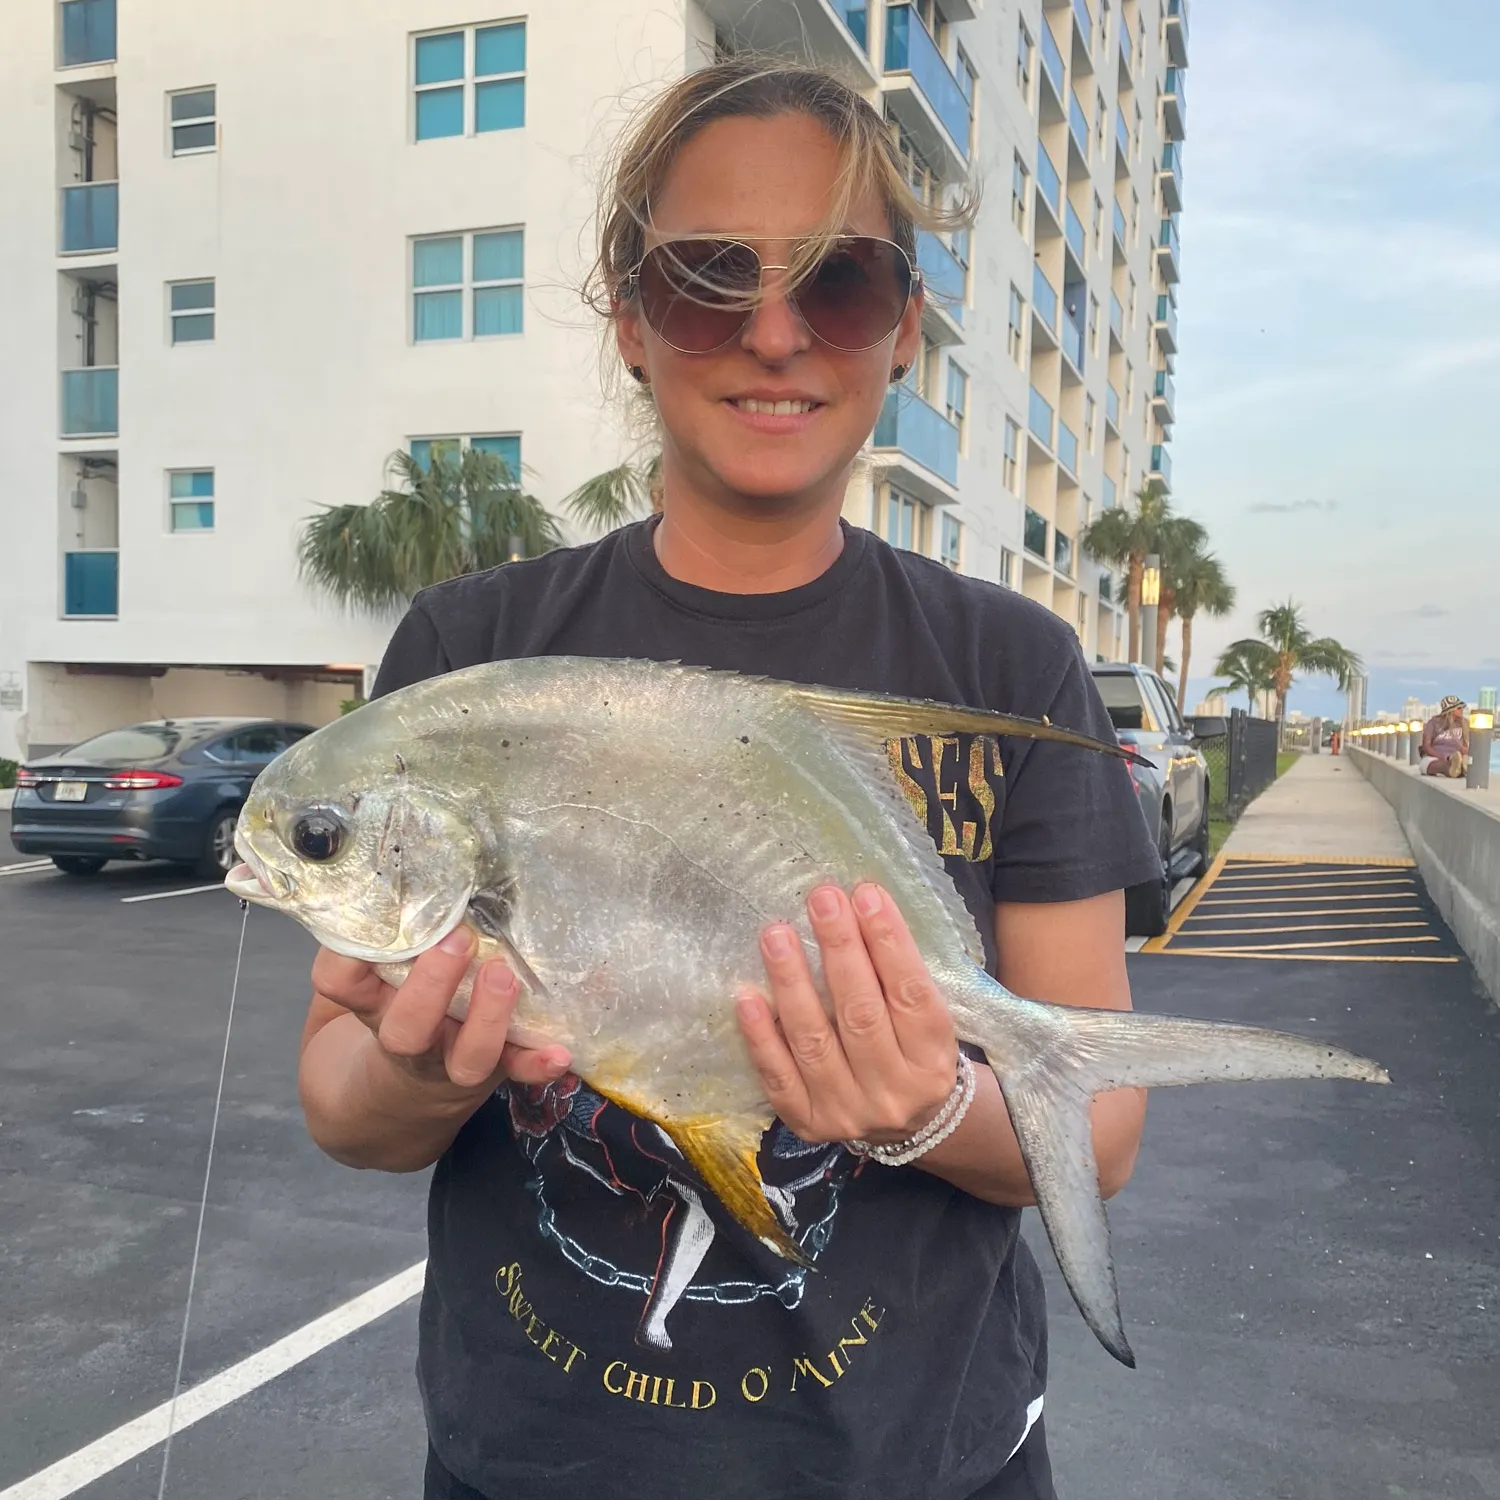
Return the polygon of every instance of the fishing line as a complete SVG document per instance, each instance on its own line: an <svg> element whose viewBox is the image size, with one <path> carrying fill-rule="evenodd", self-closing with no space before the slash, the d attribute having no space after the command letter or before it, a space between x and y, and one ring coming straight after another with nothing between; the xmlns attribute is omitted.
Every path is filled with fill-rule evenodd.
<svg viewBox="0 0 1500 1500"><path fill-rule="evenodd" d="M217 1088L215 1099L184 1313L171 1400L168 1412L166 1433L157 1500L165 1497L172 1440L178 1401L180 1395L190 1321L199 1264L217 1133L227 1072L227 1064L248 919L249 902L241 899L242 923L237 950Z"/></svg>

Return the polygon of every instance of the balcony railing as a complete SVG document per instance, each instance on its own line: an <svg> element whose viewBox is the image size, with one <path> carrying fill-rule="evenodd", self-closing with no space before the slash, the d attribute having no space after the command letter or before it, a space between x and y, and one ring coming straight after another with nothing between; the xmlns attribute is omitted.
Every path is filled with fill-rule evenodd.
<svg viewBox="0 0 1500 1500"><path fill-rule="evenodd" d="M1164 278L1171 283L1179 279L1180 241L1177 226L1172 217L1161 219L1158 234L1157 253L1161 260L1161 267Z"/></svg>
<svg viewBox="0 0 1500 1500"><path fill-rule="evenodd" d="M118 549L89 549L65 552L64 557L64 616L68 618L105 618L118 616Z"/></svg>
<svg viewBox="0 0 1500 1500"><path fill-rule="evenodd" d="M1175 386L1171 376L1166 370L1157 370L1153 385L1153 399L1165 407L1169 419L1175 408Z"/></svg>
<svg viewBox="0 0 1500 1500"><path fill-rule="evenodd" d="M1058 304L1058 295L1042 271L1040 265L1034 264L1033 285L1033 307L1047 328L1055 332L1057 326Z"/></svg>
<svg viewBox="0 0 1500 1500"><path fill-rule="evenodd" d="M1061 180L1048 154L1039 141L1037 149L1037 183L1045 200L1056 214L1061 213L1061 201L1062 189Z"/></svg>
<svg viewBox="0 0 1500 1500"><path fill-rule="evenodd" d="M1180 141L1185 133L1185 68L1170 67L1166 70L1163 96L1162 100L1164 132L1169 139Z"/></svg>
<svg viewBox="0 0 1500 1500"><path fill-rule="evenodd" d="M1074 568L1074 556L1073 539L1068 535L1059 531L1054 532L1054 566L1058 572L1068 577L1072 577Z"/></svg>
<svg viewBox="0 0 1500 1500"><path fill-rule="evenodd" d="M1175 303L1169 293L1160 293L1157 298L1154 322L1154 327L1158 341L1167 352L1175 354L1177 347L1178 314Z"/></svg>
<svg viewBox="0 0 1500 1500"><path fill-rule="evenodd" d="M1092 51L1092 19L1086 0L1073 0L1073 10L1083 37L1086 49Z"/></svg>
<svg viewBox="0 0 1500 1500"><path fill-rule="evenodd" d="M909 3L891 5L887 10L885 68L887 72L907 72L926 99L961 155L967 158L971 129L971 109L962 89L921 20Z"/></svg>
<svg viewBox="0 0 1500 1500"><path fill-rule="evenodd" d="M109 436L118 434L118 366L95 366L61 371L61 433L65 436Z"/></svg>
<svg viewBox="0 0 1500 1500"><path fill-rule="evenodd" d="M1151 454L1150 477L1160 480L1168 489L1171 485L1172 467L1170 455L1165 446L1161 444L1152 445Z"/></svg>
<svg viewBox="0 0 1500 1500"><path fill-rule="evenodd" d="M1106 384L1105 411L1107 421L1118 429L1120 420L1120 396L1113 384Z"/></svg>
<svg viewBox="0 0 1500 1500"><path fill-rule="evenodd" d="M1188 13L1187 0L1166 0L1165 11L1165 27L1168 56L1171 63L1178 66L1187 65Z"/></svg>
<svg viewBox="0 0 1500 1500"><path fill-rule="evenodd" d="M923 230L918 234L917 259L930 299L956 322L962 324L967 285L967 274L963 264L949 247L933 233Z"/></svg>
<svg viewBox="0 0 1500 1500"><path fill-rule="evenodd" d="M1123 210L1117 201L1113 204L1113 229L1115 238L1123 252L1126 248L1127 242L1127 226L1126 217Z"/></svg>
<svg viewBox="0 0 1500 1500"><path fill-rule="evenodd" d="M1078 464L1078 439L1071 429L1059 418L1057 424L1057 455L1060 463L1076 476Z"/></svg>
<svg viewBox="0 0 1500 1500"><path fill-rule="evenodd" d="M1050 450L1053 446L1053 408L1033 385L1030 389L1029 406L1029 430Z"/></svg>
<svg viewBox="0 0 1500 1500"><path fill-rule="evenodd" d="M876 449L896 450L950 485L956 486L958 478L959 436L957 427L942 414L907 388L898 386L888 394L874 432L873 445Z"/></svg>
<svg viewBox="0 0 1500 1500"><path fill-rule="evenodd" d="M1103 479L1104 510L1109 510L1115 508L1116 504L1117 490L1114 481L1107 474Z"/></svg>
<svg viewBox="0 0 1500 1500"><path fill-rule="evenodd" d="M108 181L65 187L62 191L61 250L66 253L95 252L116 249L118 244L118 182Z"/></svg>
<svg viewBox="0 0 1500 1500"><path fill-rule="evenodd" d="M867 0L831 0L834 10L863 51L868 52Z"/></svg>
<svg viewBox="0 0 1500 1500"><path fill-rule="evenodd" d="M1060 342L1065 353L1077 371L1081 374L1084 369L1085 347L1085 337L1083 329L1077 326L1070 317L1064 316L1061 322L1060 333Z"/></svg>
<svg viewBox="0 0 1500 1500"><path fill-rule="evenodd" d="M1065 77L1065 67L1063 58L1044 14L1041 26L1043 68L1055 90L1060 105L1063 97Z"/></svg>
<svg viewBox="0 0 1500 1500"><path fill-rule="evenodd" d="M1087 116L1075 93L1069 92L1069 120L1070 134L1084 161L1088 161L1089 151L1089 132Z"/></svg>
<svg viewBox="0 0 1500 1500"><path fill-rule="evenodd" d="M1111 292L1110 307L1110 330L1123 347L1124 337L1124 311L1117 295Z"/></svg>
<svg viewBox="0 0 1500 1500"><path fill-rule="evenodd" d="M1115 125L1115 137L1120 157L1128 161L1130 153L1130 134L1127 122L1122 110L1117 106Z"/></svg>
<svg viewBox="0 0 1500 1500"><path fill-rule="evenodd" d="M1133 53L1133 46L1128 29L1123 23L1119 28L1119 50L1121 63L1127 75L1132 71L1134 62Z"/></svg>
<svg viewBox="0 0 1500 1500"><path fill-rule="evenodd" d="M1024 517L1023 544L1026 551L1043 560L1047 560L1048 522L1044 517L1027 506Z"/></svg>
<svg viewBox="0 0 1500 1500"><path fill-rule="evenodd" d="M1070 202L1065 207L1065 237L1081 268L1085 262L1086 250L1086 233L1082 222Z"/></svg>
<svg viewBox="0 0 1500 1500"><path fill-rule="evenodd" d="M116 0L62 0L61 10L60 65L64 67L78 66L114 60L116 56Z"/></svg>
<svg viewBox="0 0 1500 1500"><path fill-rule="evenodd" d="M1164 145L1159 172L1159 179L1164 204L1170 212L1179 212L1182 207L1182 144L1178 142L1169 142Z"/></svg>

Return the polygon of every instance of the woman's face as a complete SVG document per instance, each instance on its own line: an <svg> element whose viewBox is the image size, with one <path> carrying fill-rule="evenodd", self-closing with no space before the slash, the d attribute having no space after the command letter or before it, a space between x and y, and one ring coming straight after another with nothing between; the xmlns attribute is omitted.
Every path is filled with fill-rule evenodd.
<svg viewBox="0 0 1500 1500"><path fill-rule="evenodd" d="M615 326L623 362L645 368L662 422L666 462L687 492L765 510L797 509L842 495L852 461L872 431L896 364L911 366L919 340L920 300L914 296L895 330L875 347L849 354L818 341L784 298L784 272L766 271L762 299L739 335L707 355L680 353L658 338L633 305L623 308ZM821 125L809 116L789 113L768 119L732 118L713 122L682 148L652 209L650 244L681 236L726 234L751 245L767 265L785 265L794 241L822 226L840 167L836 145ZM889 239L892 225L874 192L851 205L845 231ZM746 405L779 401L806 402L807 410L779 416Z"/></svg>

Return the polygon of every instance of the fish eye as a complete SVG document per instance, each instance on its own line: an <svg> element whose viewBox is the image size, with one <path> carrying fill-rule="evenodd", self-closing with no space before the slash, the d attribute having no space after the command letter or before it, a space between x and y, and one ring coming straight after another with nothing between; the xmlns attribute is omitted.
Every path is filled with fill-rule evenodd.
<svg viewBox="0 0 1500 1500"><path fill-rule="evenodd" d="M291 846L300 857L315 862L323 862L332 859L339 851L345 831L344 824L337 816L325 809L301 814L291 827Z"/></svg>

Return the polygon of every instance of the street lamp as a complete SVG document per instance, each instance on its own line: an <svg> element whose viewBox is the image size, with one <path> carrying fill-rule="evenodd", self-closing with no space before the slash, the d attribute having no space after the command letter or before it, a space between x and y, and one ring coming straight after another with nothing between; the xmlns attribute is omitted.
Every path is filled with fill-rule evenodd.
<svg viewBox="0 0 1500 1500"><path fill-rule="evenodd" d="M1494 712L1490 709L1476 709L1471 713L1469 724L1470 754L1466 777L1467 789L1488 790L1494 720Z"/></svg>
<svg viewBox="0 0 1500 1500"><path fill-rule="evenodd" d="M1420 762L1420 752L1421 738L1424 727L1423 721L1415 718L1410 721L1409 728L1410 733L1409 744L1409 764L1417 766Z"/></svg>
<svg viewBox="0 0 1500 1500"><path fill-rule="evenodd" d="M1142 627L1143 638L1141 658L1149 665L1155 666L1154 649L1157 640L1161 576L1160 557L1157 553L1146 556L1141 585Z"/></svg>

